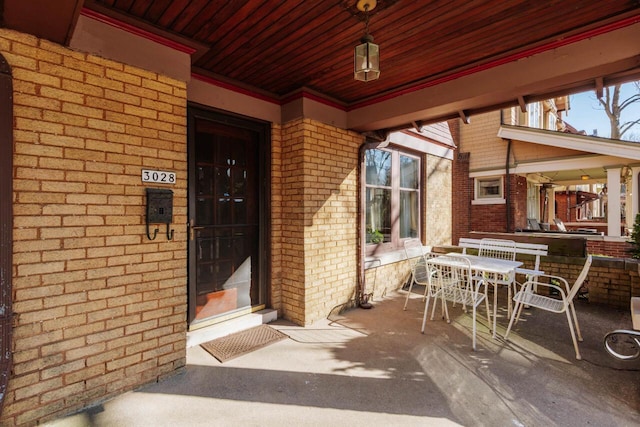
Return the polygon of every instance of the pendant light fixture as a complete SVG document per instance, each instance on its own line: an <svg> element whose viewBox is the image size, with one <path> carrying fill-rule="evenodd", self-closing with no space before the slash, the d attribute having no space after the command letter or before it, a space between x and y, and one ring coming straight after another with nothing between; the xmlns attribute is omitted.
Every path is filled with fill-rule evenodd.
<svg viewBox="0 0 640 427"><path fill-rule="evenodd" d="M376 7L377 0L358 0L356 5L357 9L365 13L365 33L361 40L361 44L355 47L354 56L354 79L365 82L378 79L380 74L379 63L379 46L373 43L373 37L369 33L369 12Z"/></svg>

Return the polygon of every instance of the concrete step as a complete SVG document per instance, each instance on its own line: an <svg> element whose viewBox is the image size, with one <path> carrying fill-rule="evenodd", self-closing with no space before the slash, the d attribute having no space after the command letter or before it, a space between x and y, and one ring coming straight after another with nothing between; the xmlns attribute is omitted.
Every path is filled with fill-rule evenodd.
<svg viewBox="0 0 640 427"><path fill-rule="evenodd" d="M277 320L277 311L272 309L265 309L256 312L206 327L192 331L187 332L187 348L197 346L205 342L213 340L234 333Z"/></svg>

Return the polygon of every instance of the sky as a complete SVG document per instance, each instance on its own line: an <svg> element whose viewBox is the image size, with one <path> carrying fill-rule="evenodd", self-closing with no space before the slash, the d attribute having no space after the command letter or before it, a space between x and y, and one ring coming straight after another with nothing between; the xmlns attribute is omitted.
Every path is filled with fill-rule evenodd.
<svg viewBox="0 0 640 427"><path fill-rule="evenodd" d="M602 107L598 105L596 98L595 91L591 91L577 94L570 96L570 109L567 114L563 116L563 120L579 130L584 130L589 135L593 135L595 128L599 137L610 137L610 126L609 121ZM629 120L634 120L640 117L640 102L636 102L631 106L626 108L623 112L621 119L621 123ZM621 100L625 99L635 93L635 87L631 84L624 84L621 89ZM640 125L635 125L633 129L624 134L623 139L629 139L629 133L633 133L636 141L640 141Z"/></svg>

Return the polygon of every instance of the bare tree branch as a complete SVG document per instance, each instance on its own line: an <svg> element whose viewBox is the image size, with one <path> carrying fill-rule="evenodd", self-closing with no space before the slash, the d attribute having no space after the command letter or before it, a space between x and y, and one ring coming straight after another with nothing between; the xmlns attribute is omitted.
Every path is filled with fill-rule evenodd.
<svg viewBox="0 0 640 427"><path fill-rule="evenodd" d="M627 108L636 103L640 102L640 81L636 81L632 83L636 87L636 92L627 98L620 100L621 92L621 84L611 86L604 88L603 97L598 98L598 102L603 108L609 120L610 126L610 139L622 139L622 136L640 123L640 118L620 123L622 112Z"/></svg>
<svg viewBox="0 0 640 427"><path fill-rule="evenodd" d="M621 111L628 107L628 106L632 104L640 101L640 93L638 93L633 95L625 100L620 104L620 109Z"/></svg>
<svg viewBox="0 0 640 427"><path fill-rule="evenodd" d="M637 119L633 121L631 121L625 122L624 124L620 125L620 131L619 133L621 137L623 135L628 131L635 125L640 125L640 118Z"/></svg>

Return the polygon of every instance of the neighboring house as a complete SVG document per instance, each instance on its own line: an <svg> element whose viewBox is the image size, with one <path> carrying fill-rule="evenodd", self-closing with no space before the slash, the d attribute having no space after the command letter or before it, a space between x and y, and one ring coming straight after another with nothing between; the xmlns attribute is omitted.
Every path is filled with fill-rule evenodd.
<svg viewBox="0 0 640 427"><path fill-rule="evenodd" d="M567 230L596 231L601 241L603 233L615 252L626 245L627 229L633 226L629 221L638 211L638 182L640 147L635 143L588 136L576 130L562 120L562 113L568 104L565 98L527 104L526 111L516 108L478 115L468 124L460 124L457 156L454 168L454 178L467 188L466 193L454 201L454 241L472 231L508 233L532 229L532 224L541 224L543 229L557 230L556 220L561 220Z"/></svg>

